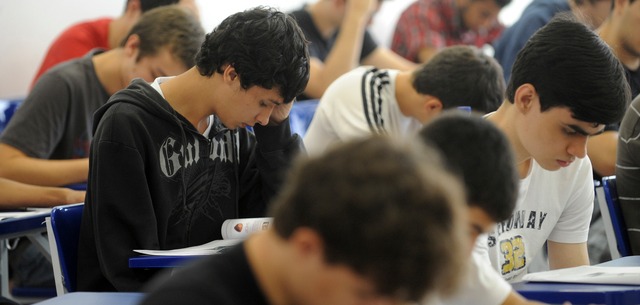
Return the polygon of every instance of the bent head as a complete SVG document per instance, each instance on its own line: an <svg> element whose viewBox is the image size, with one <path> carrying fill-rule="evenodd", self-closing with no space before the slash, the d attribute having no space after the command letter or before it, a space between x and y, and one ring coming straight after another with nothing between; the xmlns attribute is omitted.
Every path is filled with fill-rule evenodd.
<svg viewBox="0 0 640 305"><path fill-rule="evenodd" d="M265 89L277 89L285 103L289 103L304 90L309 78L309 57L306 39L302 31L292 17L284 13L270 8L259 7L234 14L228 17L210 33L206 35L206 40L202 45L196 59L198 69L201 75L210 77L215 73L223 74L225 67L230 65L234 68L241 86L245 90L255 86L261 87Z"/></svg>
<svg viewBox="0 0 640 305"><path fill-rule="evenodd" d="M141 78L148 82L152 82L156 77L179 75L195 64L194 58L204 38L204 32L198 20L188 11L175 5L170 5L153 9L143 14L140 20L136 23L127 36L121 43L121 47L126 55L126 58L122 64L122 74L123 89L133 78Z"/></svg>
<svg viewBox="0 0 640 305"><path fill-rule="evenodd" d="M475 111L485 113L496 110L504 99L505 84L502 69L495 59L483 53L480 49L470 46L455 46L442 49L432 59L415 70L412 75L412 85L418 93L435 97L441 101L443 110L463 106L469 106Z"/></svg>
<svg viewBox="0 0 640 305"><path fill-rule="evenodd" d="M546 169L553 170L568 165L574 158L583 158L586 154L586 141L589 136L601 132L606 124L616 123L620 121L630 101L630 92L623 68L608 46L593 32L583 24L566 18L555 18L533 35L517 56L507 90L507 100L514 105L519 117L516 121L516 132L522 145L535 160Z"/></svg>
<svg viewBox="0 0 640 305"><path fill-rule="evenodd" d="M474 243L478 235L489 232L495 224L508 218L513 212L517 198L519 180L515 165L515 158L508 140L501 130L489 121L476 114L467 115L456 111L444 114L423 127L418 135L420 140L429 144L441 152L449 171L458 175L463 182L466 189L466 200L469 210L469 229L470 243Z"/></svg>
<svg viewBox="0 0 640 305"><path fill-rule="evenodd" d="M396 145L387 138L375 137L338 146L319 157L298 163L289 178L289 183L274 203L274 227L278 235L294 244L300 244L301 236L316 235L317 251L298 251L299 253L315 252L295 262L297 266L288 283L300 304L356 304L387 301L418 301L428 293L454 288L466 249L462 225L465 218L460 215L463 202L461 185L440 167L434 151L417 145L410 149ZM312 245L299 248L316 249Z"/></svg>
<svg viewBox="0 0 640 305"><path fill-rule="evenodd" d="M511 2L511 0L458 0L456 2L459 16L465 28L477 32L485 31L495 26L498 22L498 15L502 8Z"/></svg>

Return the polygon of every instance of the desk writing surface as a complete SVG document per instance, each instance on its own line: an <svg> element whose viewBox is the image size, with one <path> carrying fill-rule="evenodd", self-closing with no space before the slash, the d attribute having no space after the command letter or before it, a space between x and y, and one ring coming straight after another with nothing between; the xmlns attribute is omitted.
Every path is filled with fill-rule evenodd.
<svg viewBox="0 0 640 305"><path fill-rule="evenodd" d="M206 256L151 256L144 255L133 257L129 259L129 268L171 268L180 267L194 260Z"/></svg>
<svg viewBox="0 0 640 305"><path fill-rule="evenodd" d="M561 283L544 283L520 282L512 285L515 290L528 299L553 304L561 304L569 300L573 305L586 304L634 305L640 304L640 286L620 285L579 284Z"/></svg>
<svg viewBox="0 0 640 305"><path fill-rule="evenodd" d="M566 301L571 301L573 305L580 304L592 304L635 305L640 304L640 285L614 285L592 284L568 283L519 282L512 285L514 289L528 299L540 301L555 304L561 304ZM624 257L600 264L597 266L624 267L635 267L640 266L640 256L629 256Z"/></svg>
<svg viewBox="0 0 640 305"><path fill-rule="evenodd" d="M44 222L46 217L50 216L51 211L50 207L45 209L31 209L21 212L6 212L4 213L0 212L0 238L10 238L20 236L25 232L33 230L40 230L45 231L46 229Z"/></svg>
<svg viewBox="0 0 640 305"><path fill-rule="evenodd" d="M144 295L143 293L107 292L73 292L37 303L35 305L136 305L141 301Z"/></svg>
<svg viewBox="0 0 640 305"><path fill-rule="evenodd" d="M636 267L640 267L640 255L635 255L637 256L629 256L623 257L606 262L598 264L598 266L617 267L632 266Z"/></svg>

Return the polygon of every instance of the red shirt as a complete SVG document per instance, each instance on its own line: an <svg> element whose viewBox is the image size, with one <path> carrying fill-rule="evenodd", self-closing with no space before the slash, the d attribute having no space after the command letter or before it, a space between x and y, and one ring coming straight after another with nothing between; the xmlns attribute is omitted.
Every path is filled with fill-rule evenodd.
<svg viewBox="0 0 640 305"><path fill-rule="evenodd" d="M76 24L68 28L57 37L51 45L37 73L32 82L31 86L33 86L40 76L52 67L62 62L72 59L81 57L91 50L95 48L109 49L108 35L109 33L109 25L114 18L103 18Z"/></svg>
<svg viewBox="0 0 640 305"><path fill-rule="evenodd" d="M392 50L411 61L418 62L418 54L421 49L427 47L438 49L449 46L462 44L480 47L495 40L503 30L503 26L499 24L488 30L482 32L472 31L465 28L453 0L418 0L409 6L401 15L396 26L391 46Z"/></svg>

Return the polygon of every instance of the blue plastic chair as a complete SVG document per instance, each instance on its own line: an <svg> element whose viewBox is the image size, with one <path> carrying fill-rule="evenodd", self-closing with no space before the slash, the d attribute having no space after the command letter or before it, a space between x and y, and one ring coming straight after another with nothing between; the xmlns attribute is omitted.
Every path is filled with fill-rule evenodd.
<svg viewBox="0 0 640 305"><path fill-rule="evenodd" d="M309 126L312 120L319 102L319 100L316 99L312 100L307 100L299 101L295 102L291 110L290 115L290 122L292 133L296 133L300 135L300 137L304 137Z"/></svg>
<svg viewBox="0 0 640 305"><path fill-rule="evenodd" d="M602 185L604 193L604 197L611 224L614 237L615 237L616 245L619 255L622 257L631 255L630 246L625 223L622 214L618 197L616 181L616 176L602 177ZM603 217L606 215L603 212Z"/></svg>
<svg viewBox="0 0 640 305"><path fill-rule="evenodd" d="M72 292L76 291L77 283L77 256L80 228L84 204L78 204L59 206L52 209L50 221L50 230L49 234L52 256L52 263L54 267L54 273L56 284L56 288L58 295L64 294L65 292Z"/></svg>
<svg viewBox="0 0 640 305"><path fill-rule="evenodd" d="M0 100L0 134L5 129L9 121L15 112L22 102L22 99L18 99L14 100Z"/></svg>

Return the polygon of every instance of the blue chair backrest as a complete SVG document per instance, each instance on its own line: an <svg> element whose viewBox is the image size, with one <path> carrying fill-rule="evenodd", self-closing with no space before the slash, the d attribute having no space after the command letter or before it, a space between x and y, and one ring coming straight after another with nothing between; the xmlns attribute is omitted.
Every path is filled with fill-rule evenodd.
<svg viewBox="0 0 640 305"><path fill-rule="evenodd" d="M616 176L602 177L602 184L605 196L605 200L608 208L613 228L613 230L616 240L617 248L620 256L627 256L631 255L630 246L625 223L622 214L618 197L616 181Z"/></svg>
<svg viewBox="0 0 640 305"><path fill-rule="evenodd" d="M316 99L312 100L307 100L299 101L295 102L291 110L290 115L290 122L292 133L296 133L300 135L300 137L304 137L309 126L312 120L318 105L319 100Z"/></svg>
<svg viewBox="0 0 640 305"><path fill-rule="evenodd" d="M59 206L52 209L51 216L51 223L57 247L63 281L63 283L68 292L75 292L77 285L76 277L77 271L77 255L81 221L84 204Z"/></svg>
<svg viewBox="0 0 640 305"><path fill-rule="evenodd" d="M15 112L22 102L21 98L14 100L0 100L0 134L5 129L9 121Z"/></svg>

